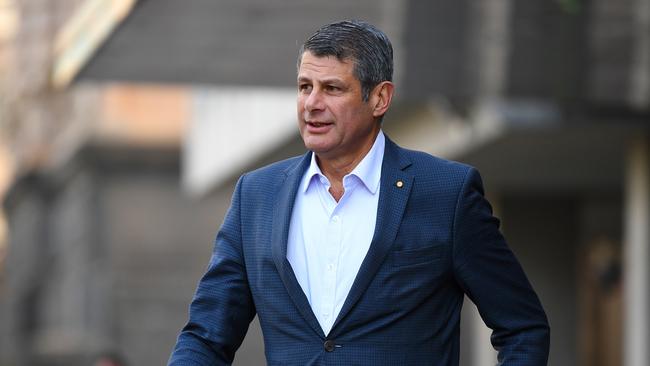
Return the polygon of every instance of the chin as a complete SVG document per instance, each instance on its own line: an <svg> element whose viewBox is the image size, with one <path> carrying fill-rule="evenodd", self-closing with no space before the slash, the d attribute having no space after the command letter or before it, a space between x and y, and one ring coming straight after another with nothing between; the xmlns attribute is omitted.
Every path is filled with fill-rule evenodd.
<svg viewBox="0 0 650 366"><path fill-rule="evenodd" d="M323 152L328 150L329 148L328 144L324 141L320 141L320 139L316 139L308 137L303 139L303 142L306 148L315 152Z"/></svg>
<svg viewBox="0 0 650 366"><path fill-rule="evenodd" d="M329 152L332 151L328 148L320 145L306 145L306 148L311 151L315 153L317 156L322 157L327 157Z"/></svg>
<svg viewBox="0 0 650 366"><path fill-rule="evenodd" d="M319 154L323 153L327 151L328 150L319 145L309 144L305 144L305 146L308 150L312 151L317 154Z"/></svg>

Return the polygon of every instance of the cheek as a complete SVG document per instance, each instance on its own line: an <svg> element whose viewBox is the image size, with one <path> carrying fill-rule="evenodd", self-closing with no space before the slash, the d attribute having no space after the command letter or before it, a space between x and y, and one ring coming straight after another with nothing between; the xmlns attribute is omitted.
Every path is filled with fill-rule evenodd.
<svg viewBox="0 0 650 366"><path fill-rule="evenodd" d="M343 117L349 121L356 121L355 125L359 124L368 117L368 113L367 108L361 105L356 105L352 106L348 105L347 108L343 108L339 110L340 114L339 115Z"/></svg>
<svg viewBox="0 0 650 366"><path fill-rule="evenodd" d="M298 98L297 100L296 107L297 116L299 120L303 120L304 104L302 98Z"/></svg>

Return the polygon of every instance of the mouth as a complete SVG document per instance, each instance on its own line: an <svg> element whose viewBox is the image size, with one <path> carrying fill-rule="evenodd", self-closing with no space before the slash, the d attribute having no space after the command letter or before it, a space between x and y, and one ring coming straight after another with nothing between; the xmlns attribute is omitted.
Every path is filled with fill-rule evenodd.
<svg viewBox="0 0 650 366"><path fill-rule="evenodd" d="M324 134L328 132L332 127L334 124L329 122L311 121L305 121L305 125L306 129L307 132L313 134Z"/></svg>
<svg viewBox="0 0 650 366"><path fill-rule="evenodd" d="M310 126L318 128L321 127L326 126L331 124L332 123L318 122L314 122L306 121L306 124Z"/></svg>
<svg viewBox="0 0 650 366"><path fill-rule="evenodd" d="M309 127L314 128L320 128L327 127L333 125L333 123L331 122L316 121L310 120L305 120L305 124Z"/></svg>

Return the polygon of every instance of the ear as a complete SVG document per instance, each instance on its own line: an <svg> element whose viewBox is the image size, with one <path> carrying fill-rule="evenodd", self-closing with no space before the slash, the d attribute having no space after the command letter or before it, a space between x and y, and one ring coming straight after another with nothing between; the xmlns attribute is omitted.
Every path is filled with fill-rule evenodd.
<svg viewBox="0 0 650 366"><path fill-rule="evenodd" d="M373 117L381 117L386 113L390 106L392 99L394 91L394 84L389 81L383 81L376 86L371 93L369 100L373 109Z"/></svg>

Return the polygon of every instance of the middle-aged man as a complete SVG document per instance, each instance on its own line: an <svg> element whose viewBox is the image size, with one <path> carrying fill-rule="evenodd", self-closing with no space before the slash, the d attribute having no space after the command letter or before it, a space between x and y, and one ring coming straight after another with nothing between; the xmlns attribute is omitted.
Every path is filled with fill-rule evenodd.
<svg viewBox="0 0 650 366"><path fill-rule="evenodd" d="M229 211L217 236L213 255L190 307L189 321L180 334L169 365L230 365L254 315L258 314L264 336L267 364L273 365L459 365L459 323L464 294L476 304L485 323L494 331L491 338L501 365L546 365L550 336L546 316L518 261L507 246L484 196L480 176L474 168L399 147L381 132L382 118L389 108L394 90L392 79L392 47L386 35L366 22L344 21L323 26L304 43L299 55L297 113L300 134L309 153L244 174L238 181Z"/></svg>

